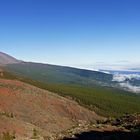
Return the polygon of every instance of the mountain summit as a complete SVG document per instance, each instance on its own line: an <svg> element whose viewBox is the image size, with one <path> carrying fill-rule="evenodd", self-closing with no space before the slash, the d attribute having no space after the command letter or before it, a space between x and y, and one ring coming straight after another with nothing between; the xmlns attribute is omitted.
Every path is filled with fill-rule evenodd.
<svg viewBox="0 0 140 140"><path fill-rule="evenodd" d="M2 52L0 52L0 65L5 65L10 64L19 63L20 61L13 57L9 55Z"/></svg>

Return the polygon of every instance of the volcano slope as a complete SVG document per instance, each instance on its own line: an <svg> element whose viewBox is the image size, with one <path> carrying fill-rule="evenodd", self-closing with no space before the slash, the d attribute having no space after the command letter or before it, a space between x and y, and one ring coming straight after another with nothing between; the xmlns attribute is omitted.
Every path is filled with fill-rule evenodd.
<svg viewBox="0 0 140 140"><path fill-rule="evenodd" d="M43 90L25 83L14 80L12 80L0 79L0 135L4 132L14 133L17 139L20 138L25 140L26 138L29 139L33 137L51 137L55 134L59 134L61 132L71 128L72 127L80 122L93 122L99 119L101 119L96 113L92 112L85 108L80 106L76 102L66 98L57 95L45 90Z"/></svg>
<svg viewBox="0 0 140 140"><path fill-rule="evenodd" d="M16 64L21 62L22 61L18 60L15 58L9 55L2 52L0 52L0 65L5 66L3 65L12 64Z"/></svg>

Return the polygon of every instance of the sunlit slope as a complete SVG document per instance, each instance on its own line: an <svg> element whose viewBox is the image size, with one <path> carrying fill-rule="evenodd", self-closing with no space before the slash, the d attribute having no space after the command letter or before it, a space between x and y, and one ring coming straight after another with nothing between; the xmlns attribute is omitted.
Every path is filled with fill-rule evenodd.
<svg viewBox="0 0 140 140"><path fill-rule="evenodd" d="M38 133L42 135L46 135L49 133L51 134L60 132L68 129L77 124L79 121L94 122L100 118L97 114L79 105L74 101L63 97L53 93L36 87L16 80L12 80L2 79L0 77L0 123L1 125L0 130L0 134L3 132L9 132L16 131L16 135L20 135L22 136L26 135L31 137L33 133L33 129L37 129Z"/></svg>

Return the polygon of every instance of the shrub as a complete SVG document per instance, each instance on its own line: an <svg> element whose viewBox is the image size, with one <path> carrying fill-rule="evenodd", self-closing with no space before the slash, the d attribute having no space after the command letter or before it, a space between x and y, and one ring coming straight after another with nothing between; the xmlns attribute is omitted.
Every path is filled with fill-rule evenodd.
<svg viewBox="0 0 140 140"><path fill-rule="evenodd" d="M32 139L38 139L38 131L34 128L33 130L33 134Z"/></svg>
<svg viewBox="0 0 140 140"><path fill-rule="evenodd" d="M15 137L15 132L14 130L13 134L11 134L8 132L3 132L2 139L3 140L13 140L17 137Z"/></svg>

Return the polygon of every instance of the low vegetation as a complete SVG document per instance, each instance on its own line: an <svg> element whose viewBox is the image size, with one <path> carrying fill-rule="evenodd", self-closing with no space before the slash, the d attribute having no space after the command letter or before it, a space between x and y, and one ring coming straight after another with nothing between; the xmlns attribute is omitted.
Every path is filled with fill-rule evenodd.
<svg viewBox="0 0 140 140"><path fill-rule="evenodd" d="M4 112L0 112L0 116L5 116L9 118L14 118L14 114L12 113Z"/></svg>
<svg viewBox="0 0 140 140"><path fill-rule="evenodd" d="M45 83L33 80L25 77L17 76L7 72L5 72L3 76L3 78L6 78L19 80L25 82L43 89L46 89L53 92L66 97L70 97L75 100L80 104L89 108L97 112L98 114L109 117L109 116L114 117L118 117L124 114L128 113L130 114L135 113L139 113L140 111L140 96L136 95L132 93L120 90L113 88L103 87L97 86L92 88L84 86L75 85L65 84L55 84Z"/></svg>
<svg viewBox="0 0 140 140"><path fill-rule="evenodd" d="M1 139L2 140L14 140L16 138L15 134L15 130L12 134L8 132L3 132Z"/></svg>
<svg viewBox="0 0 140 140"><path fill-rule="evenodd" d="M34 139L38 139L38 132L34 127L33 132L33 136L30 138Z"/></svg>

